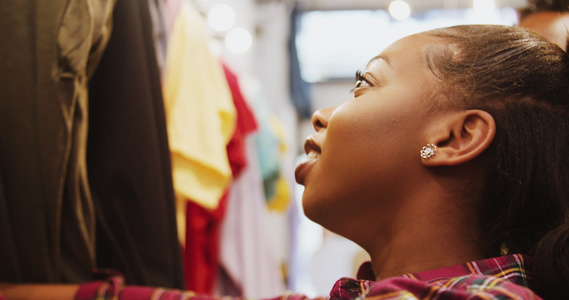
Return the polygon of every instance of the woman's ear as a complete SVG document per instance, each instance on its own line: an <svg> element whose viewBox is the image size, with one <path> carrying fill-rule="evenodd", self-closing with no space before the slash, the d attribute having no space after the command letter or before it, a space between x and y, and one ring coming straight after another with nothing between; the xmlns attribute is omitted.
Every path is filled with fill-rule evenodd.
<svg viewBox="0 0 569 300"><path fill-rule="evenodd" d="M422 158L423 164L427 166L450 166L463 164L477 157L489 147L494 138L496 130L496 125L493 117L487 112L480 110L468 110L459 113L438 124L429 135L435 139L429 143L437 146L435 154L429 158Z"/></svg>

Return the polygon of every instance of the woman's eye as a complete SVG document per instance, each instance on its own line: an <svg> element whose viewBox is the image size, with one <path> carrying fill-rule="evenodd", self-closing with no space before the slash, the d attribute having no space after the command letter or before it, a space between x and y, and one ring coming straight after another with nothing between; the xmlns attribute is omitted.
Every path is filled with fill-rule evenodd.
<svg viewBox="0 0 569 300"><path fill-rule="evenodd" d="M356 89L364 87L370 87L372 86L369 81L365 78L365 76L362 72L358 71L356 71L355 80L355 85L353 89L349 92L355 92Z"/></svg>
<svg viewBox="0 0 569 300"><path fill-rule="evenodd" d="M356 78L355 88L358 88L366 86L371 86L370 84L363 73L359 71L356 71L355 80Z"/></svg>

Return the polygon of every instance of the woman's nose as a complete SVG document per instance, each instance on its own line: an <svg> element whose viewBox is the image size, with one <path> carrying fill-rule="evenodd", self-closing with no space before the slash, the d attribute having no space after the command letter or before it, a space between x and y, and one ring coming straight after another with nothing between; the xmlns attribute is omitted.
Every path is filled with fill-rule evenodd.
<svg viewBox="0 0 569 300"><path fill-rule="evenodd" d="M328 127L328 122L332 113L336 108L337 107L328 107L330 108L321 109L315 112L312 117L312 124L314 128L317 132L322 129L324 129Z"/></svg>

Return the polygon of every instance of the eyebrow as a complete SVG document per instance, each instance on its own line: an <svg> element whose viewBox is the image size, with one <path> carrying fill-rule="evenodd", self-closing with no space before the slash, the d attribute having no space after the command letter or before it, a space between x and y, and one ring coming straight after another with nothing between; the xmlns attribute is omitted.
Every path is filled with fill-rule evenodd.
<svg viewBox="0 0 569 300"><path fill-rule="evenodd" d="M373 58L369 61L367 65L368 65L372 62L376 60L382 60L386 62L387 64L391 66L391 62L389 58L387 56L383 55L379 54L381 55L378 55Z"/></svg>

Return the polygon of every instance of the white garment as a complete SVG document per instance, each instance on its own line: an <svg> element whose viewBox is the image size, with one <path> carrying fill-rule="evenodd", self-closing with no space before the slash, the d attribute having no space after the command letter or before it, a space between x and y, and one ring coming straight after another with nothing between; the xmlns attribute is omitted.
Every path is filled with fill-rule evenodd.
<svg viewBox="0 0 569 300"><path fill-rule="evenodd" d="M281 266L276 255L271 239L269 228L268 212L261 183L262 181L254 140L254 135L248 135L245 146L248 163L238 178L234 180L228 195L228 203L226 216L222 226L220 254L220 265L241 292L243 297L257 299L275 297L283 294L286 290L281 272ZM217 289L222 293L227 290L222 286Z"/></svg>

